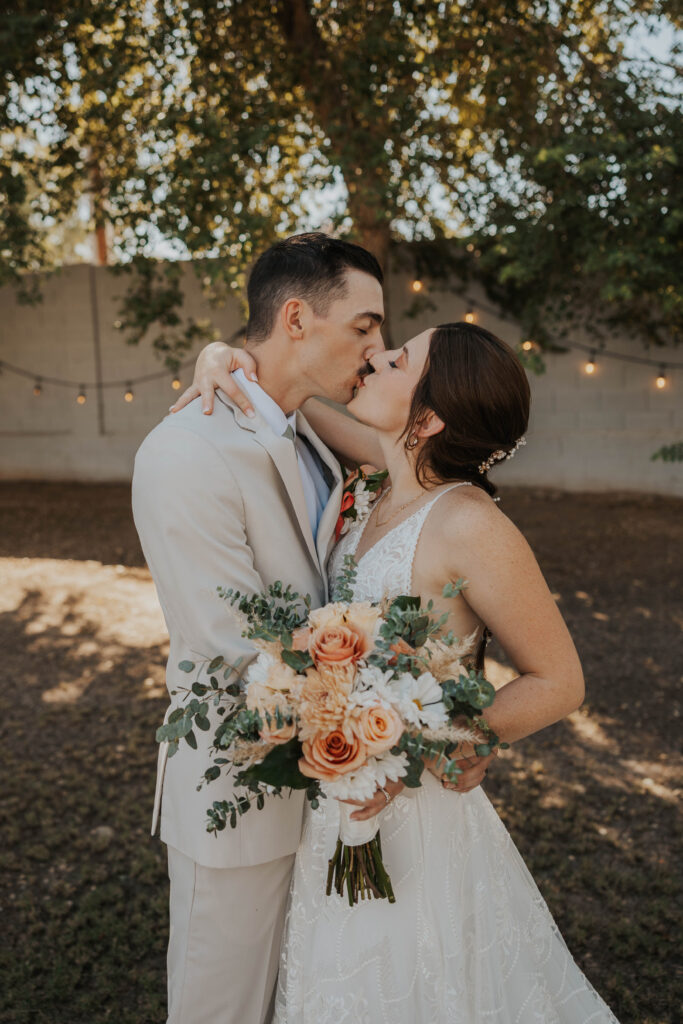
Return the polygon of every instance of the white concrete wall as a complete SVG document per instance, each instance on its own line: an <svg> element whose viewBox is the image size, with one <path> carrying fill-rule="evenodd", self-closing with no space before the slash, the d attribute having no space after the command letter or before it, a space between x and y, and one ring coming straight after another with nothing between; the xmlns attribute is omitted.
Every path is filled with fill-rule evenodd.
<svg viewBox="0 0 683 1024"><path fill-rule="evenodd" d="M601 359L592 378L582 371L586 355L576 351L547 357L547 373L540 377L530 376L533 395L532 420L527 446L497 470L496 482L592 490L635 490L683 496L683 465L649 461L651 453L662 445L683 439L683 370L669 371L669 386L661 392L654 387L656 368ZM0 477L7 479L48 479L116 481L130 479L135 451L143 437L165 414L175 395L170 386L171 374L153 382L137 385L133 403L125 403L122 389L104 390L104 434L100 434L95 391L89 390L86 405L77 405L74 392L44 383L42 396L34 398L31 383L5 371L0 377ZM12 288L0 289L0 359L39 374L87 382L96 380L90 266L76 266L44 281L43 302L33 307L19 305ZM102 380L131 379L163 368L149 345L128 346L114 326L127 280L99 267L95 271L102 355ZM389 282L393 340L397 343L436 323L461 319L469 302L452 292L424 290L435 306L410 319L402 315L414 300L408 274L396 273ZM187 268L185 310L197 316L210 316L226 338L238 328L241 314L236 302L215 310L208 307L191 268ZM518 327L479 310L478 321L513 344L520 339ZM607 348L644 355L639 344L615 338ZM653 358L683 362L683 352L655 351ZM486 300L472 287L467 294ZM189 379L189 370L181 375L185 386Z"/></svg>

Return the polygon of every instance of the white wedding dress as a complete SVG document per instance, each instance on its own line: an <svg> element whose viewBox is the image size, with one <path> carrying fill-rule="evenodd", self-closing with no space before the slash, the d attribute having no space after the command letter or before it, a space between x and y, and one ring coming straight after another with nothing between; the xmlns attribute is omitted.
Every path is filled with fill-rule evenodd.
<svg viewBox="0 0 683 1024"><path fill-rule="evenodd" d="M328 861L338 840L338 801L325 799L317 811L308 810L296 860L282 952L273 1024L606 1024L618 1022L574 962L543 899L503 823L480 787L464 795L446 791L428 771L424 773L422 787L395 798L380 816L383 859L391 877L397 901L369 900L352 907L335 893L325 896ZM392 530L360 559L353 598L368 601L412 592L412 562L421 529L440 493ZM332 593L346 554L355 554L363 529L356 523L342 539L331 558Z"/></svg>

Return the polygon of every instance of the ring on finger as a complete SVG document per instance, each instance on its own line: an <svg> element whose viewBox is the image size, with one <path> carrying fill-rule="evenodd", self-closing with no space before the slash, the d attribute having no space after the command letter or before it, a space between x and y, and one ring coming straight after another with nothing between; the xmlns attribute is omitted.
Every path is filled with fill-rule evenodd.
<svg viewBox="0 0 683 1024"><path fill-rule="evenodd" d="M381 786L379 787L385 798L386 804L387 805L388 805L391 799L390 795L389 795L384 787Z"/></svg>

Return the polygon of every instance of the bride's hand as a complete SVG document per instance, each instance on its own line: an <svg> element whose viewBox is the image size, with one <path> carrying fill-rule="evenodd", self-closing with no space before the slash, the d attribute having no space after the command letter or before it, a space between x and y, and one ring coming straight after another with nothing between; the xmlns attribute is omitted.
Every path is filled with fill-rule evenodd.
<svg viewBox="0 0 683 1024"><path fill-rule="evenodd" d="M462 769L461 774L451 781L446 777L441 769L436 767L436 762L427 762L426 766L433 775L440 780L444 788L463 794L468 792L480 785L487 773L489 765L498 754L498 749L486 756L482 757L473 753L468 756L456 758L458 766Z"/></svg>
<svg viewBox="0 0 683 1024"><path fill-rule="evenodd" d="M366 820L376 815L386 807L390 801L404 789L404 783L399 780L394 782L388 780L384 787L378 787L371 799L364 801L348 800L340 802L357 805L358 809L351 814L351 820Z"/></svg>
<svg viewBox="0 0 683 1024"><path fill-rule="evenodd" d="M241 368L247 378L256 381L256 364L252 356L243 348L233 348L222 342L214 342L206 346L200 353L196 363L192 385L188 387L170 409L171 414L177 412L201 394L202 412L207 415L212 414L214 403L214 390L219 388L232 399L247 416L253 416L253 408L250 401L231 376L232 372Z"/></svg>

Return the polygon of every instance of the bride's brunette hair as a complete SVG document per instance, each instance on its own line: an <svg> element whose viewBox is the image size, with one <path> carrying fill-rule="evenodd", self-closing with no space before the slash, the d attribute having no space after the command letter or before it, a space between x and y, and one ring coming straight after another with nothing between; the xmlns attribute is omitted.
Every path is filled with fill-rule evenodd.
<svg viewBox="0 0 683 1024"><path fill-rule="evenodd" d="M526 374L512 349L492 333L478 326L462 322L438 325L432 334L425 368L413 394L408 421L403 435L406 448L410 447L407 440L431 410L445 423L444 429L424 441L417 456L416 473L421 483L436 484L453 480L468 480L494 495L497 489L478 468L496 452L510 452L527 429L530 401L530 389Z"/></svg>

